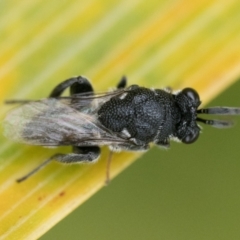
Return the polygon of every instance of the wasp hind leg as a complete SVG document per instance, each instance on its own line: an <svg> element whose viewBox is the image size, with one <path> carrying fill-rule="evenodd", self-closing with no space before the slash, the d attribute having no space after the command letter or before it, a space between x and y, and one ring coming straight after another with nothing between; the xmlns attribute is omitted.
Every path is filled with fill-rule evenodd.
<svg viewBox="0 0 240 240"><path fill-rule="evenodd" d="M126 87L127 85L127 80L126 76L123 76L120 80L118 84L117 85L117 89L121 89Z"/></svg>
<svg viewBox="0 0 240 240"><path fill-rule="evenodd" d="M54 160L58 162L67 164L80 163L88 162L88 163L96 161L99 158L100 154L100 148L96 146L93 147L73 147L73 153L66 154L62 154L58 153L52 156L34 169L24 176L16 180L19 183L27 179L34 174L43 168L48 164Z"/></svg>
<svg viewBox="0 0 240 240"><path fill-rule="evenodd" d="M52 91L49 96L51 98L56 98L61 96L64 91L68 88L70 88L70 95L82 93L86 93L88 92L93 93L93 88L90 82L85 78L81 76L77 76L79 77L74 77L66 80L56 86Z"/></svg>
<svg viewBox="0 0 240 240"><path fill-rule="evenodd" d="M78 163L84 163L84 162L88 163L92 162L97 161L100 155L100 149L98 146L86 147L75 147L75 145L73 148L73 152L68 154L57 154L52 157L50 157L58 162L67 164Z"/></svg>

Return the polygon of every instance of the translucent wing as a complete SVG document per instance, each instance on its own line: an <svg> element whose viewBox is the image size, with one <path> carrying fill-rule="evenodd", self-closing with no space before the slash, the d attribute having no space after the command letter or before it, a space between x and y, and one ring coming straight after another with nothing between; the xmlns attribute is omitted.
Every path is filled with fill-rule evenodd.
<svg viewBox="0 0 240 240"><path fill-rule="evenodd" d="M82 96L77 96L79 97L67 98L60 100L51 98L27 103L20 106L9 113L4 122L4 132L7 137L15 141L22 142L33 145L53 146L66 145L84 146L85 145L110 145L116 143L124 144L127 141L114 134L100 124L96 117L96 111L99 106L99 102L95 102ZM102 101L103 103L107 98L102 96ZM79 98L85 99L85 101L79 101ZM80 107L82 111L78 111Z"/></svg>
<svg viewBox="0 0 240 240"><path fill-rule="evenodd" d="M96 112L102 104L108 101L113 97L119 96L129 91L127 90L129 89L118 89L113 91L107 92L98 93L93 95L92 93L86 93L76 94L72 96L68 97L60 97L59 99L67 105L69 105L73 108L77 109L81 111L87 112L91 111L91 113Z"/></svg>

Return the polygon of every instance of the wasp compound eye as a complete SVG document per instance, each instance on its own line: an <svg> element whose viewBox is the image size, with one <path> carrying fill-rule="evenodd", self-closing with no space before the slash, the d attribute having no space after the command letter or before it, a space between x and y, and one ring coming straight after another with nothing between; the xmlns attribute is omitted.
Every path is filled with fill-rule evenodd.
<svg viewBox="0 0 240 240"><path fill-rule="evenodd" d="M199 131L193 131L195 132L191 132L185 136L182 140L182 142L186 144L190 144L194 142L198 139L199 135Z"/></svg>
<svg viewBox="0 0 240 240"><path fill-rule="evenodd" d="M197 106L199 106L201 102L200 101L199 95L198 94L194 89L190 88L186 88L182 90L182 94L184 95L193 102L196 103Z"/></svg>

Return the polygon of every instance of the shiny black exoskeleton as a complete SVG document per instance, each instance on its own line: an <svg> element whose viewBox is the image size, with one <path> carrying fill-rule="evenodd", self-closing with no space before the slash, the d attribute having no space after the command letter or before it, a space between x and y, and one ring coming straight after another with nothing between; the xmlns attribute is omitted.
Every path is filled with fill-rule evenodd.
<svg viewBox="0 0 240 240"><path fill-rule="evenodd" d="M100 122L107 128L118 133L123 133L140 145L145 145L151 142L164 146L168 146L170 138L176 138L185 143L190 143L196 140L199 134L200 129L196 123L196 110L200 103L199 97L195 90L187 88L177 94L173 94L164 90L150 89L134 85L128 88L128 92L123 93L121 96L117 96L112 98L101 107L98 112Z"/></svg>

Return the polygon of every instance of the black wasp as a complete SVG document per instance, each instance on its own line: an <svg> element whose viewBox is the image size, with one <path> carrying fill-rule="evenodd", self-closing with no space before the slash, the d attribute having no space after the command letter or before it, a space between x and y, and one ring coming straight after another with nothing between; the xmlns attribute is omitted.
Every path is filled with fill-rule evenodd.
<svg viewBox="0 0 240 240"><path fill-rule="evenodd" d="M149 149L149 144L152 143L167 148L170 146L170 140L176 140L188 144L195 142L197 139L201 130L197 122L200 122L221 128L231 126L233 122L218 120L206 120L198 117L198 114L240 115L240 108L220 107L207 108L197 110L201 102L198 94L193 88L186 88L175 93L168 89L163 90L159 89L150 89L136 85L126 87L127 81L124 76L117 85L117 89L109 92L94 94L93 87L86 78L80 76L65 80L54 88L48 98L37 101L7 101L7 103L21 103L22 105L10 112L5 121L5 135L13 140L33 145L39 145L48 147L65 146L73 146L73 152L68 154L55 154L25 176L16 181L21 182L53 160L63 163L70 163L91 162L95 161L100 157L100 145L108 145L111 151L145 151ZM70 88L70 97L65 97L61 96L65 89Z"/></svg>

